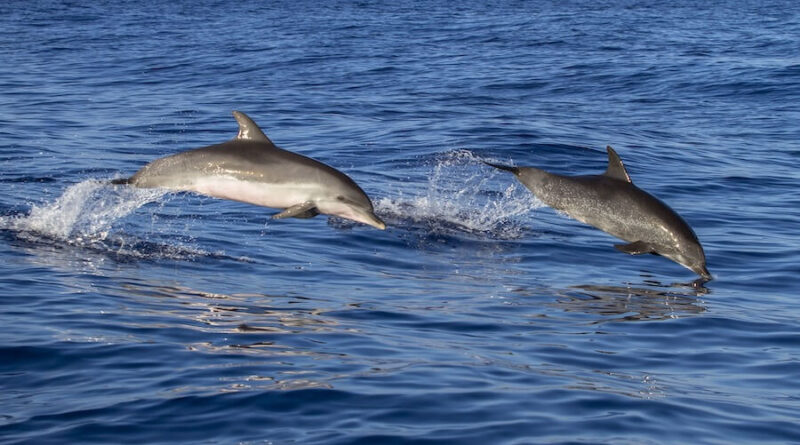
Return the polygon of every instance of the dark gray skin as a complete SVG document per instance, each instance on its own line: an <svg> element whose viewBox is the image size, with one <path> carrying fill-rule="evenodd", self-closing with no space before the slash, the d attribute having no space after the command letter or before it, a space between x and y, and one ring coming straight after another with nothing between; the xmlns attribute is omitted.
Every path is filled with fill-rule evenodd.
<svg viewBox="0 0 800 445"><path fill-rule="evenodd" d="M239 132L236 138L224 143L186 151L158 159L146 165L130 178L111 181L116 184L127 184L144 188L162 188L179 191L191 191L214 197L239 201L262 206L285 209L272 218L309 218L319 214L328 214L357 221L384 230L386 225L375 215L371 201L361 188L348 176L332 167L310 158L284 150L274 145L251 119L243 113L234 110L234 115L239 125Z"/></svg>
<svg viewBox="0 0 800 445"><path fill-rule="evenodd" d="M601 175L567 176L550 173L534 167L517 167L489 164L494 167L511 172L539 199L547 205L574 218L630 243L614 245L620 251L634 255L649 253L663 256L695 272L705 280L711 280L712 276L707 269L704 251L694 232L678 214L660 200L635 186L632 182L621 160L612 147L607 146L609 162L606 172Z"/></svg>

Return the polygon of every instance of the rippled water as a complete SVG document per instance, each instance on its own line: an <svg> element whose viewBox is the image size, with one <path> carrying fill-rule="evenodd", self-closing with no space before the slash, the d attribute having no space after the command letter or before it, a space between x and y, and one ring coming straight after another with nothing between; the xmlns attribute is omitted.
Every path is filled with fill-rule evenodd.
<svg viewBox="0 0 800 445"><path fill-rule="evenodd" d="M245 443L259 444L800 443L800 311L797 304L800 240L800 142L800 8L789 1L655 4L644 2L304 2L62 2L13 0L0 5L0 408L0 443ZM273 210L194 195L109 186L106 180L130 175L148 161L177 151L218 143L237 134L231 110L245 110L281 147L314 157L347 173L367 191L388 227L386 232L334 218L271 221ZM618 240L546 208L508 174L486 167L483 160L537 166L563 174L591 174L605 170L607 143L617 148L635 183L668 203L690 223L704 245L714 280L699 288L692 273L665 258L623 255L611 247Z"/></svg>

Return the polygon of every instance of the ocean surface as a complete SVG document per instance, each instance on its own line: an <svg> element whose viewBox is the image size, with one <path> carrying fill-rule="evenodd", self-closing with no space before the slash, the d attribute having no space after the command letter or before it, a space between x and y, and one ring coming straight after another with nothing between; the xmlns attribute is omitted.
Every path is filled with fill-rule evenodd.
<svg viewBox="0 0 800 445"><path fill-rule="evenodd" d="M385 444L663 444L800 443L800 6L790 1L670 2L628 1L249 1L0 1L0 443ZM318 159L348 174L368 193L388 227L385 231L335 218L271 220L277 210L191 194L109 186L157 157L228 140L237 134L232 109L247 112L278 146ZM612 247L619 240L545 207L509 174L486 167L482 160L538 167L569 175L600 173L607 167L606 144L618 150L635 184L669 204L692 226L704 246L714 280L699 286L694 273L660 256L626 256Z"/></svg>

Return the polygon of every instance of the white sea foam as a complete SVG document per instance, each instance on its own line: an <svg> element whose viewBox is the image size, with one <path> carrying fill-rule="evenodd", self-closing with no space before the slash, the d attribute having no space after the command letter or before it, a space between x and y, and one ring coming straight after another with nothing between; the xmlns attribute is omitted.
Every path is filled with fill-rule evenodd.
<svg viewBox="0 0 800 445"><path fill-rule="evenodd" d="M75 243L101 241L107 238L114 223L147 203L158 201L166 192L155 189L138 189L130 187L110 187L107 182L98 180L87 180L68 187L61 196L53 202L33 206L28 214L9 217L0 220L2 227L19 232L30 232L56 239Z"/></svg>
<svg viewBox="0 0 800 445"><path fill-rule="evenodd" d="M248 257L230 258L223 252L211 252L176 239L184 236L170 236L166 242L125 233L118 223L124 218L148 203L167 203L165 196L171 196L167 191L158 189L143 189L132 187L116 187L103 180L86 180L70 186L55 201L33 206L28 214L0 217L0 230L14 231L19 239L29 242L51 244L55 241L60 245L74 246L81 249L115 256L120 258L155 259L161 258L183 260L201 257L216 257L232 259L243 262L253 262ZM153 237L163 240L164 236L159 233ZM158 217L152 215L153 222Z"/></svg>
<svg viewBox="0 0 800 445"><path fill-rule="evenodd" d="M27 214L0 217L0 229L14 231L21 240L37 243L51 243L55 241L62 245L68 245L119 256L141 258L154 257L184 258L205 255L205 251L173 245L160 245L131 236L114 227L115 223L146 204L161 201L166 191L154 189L139 189L131 187L114 187L101 180L86 180L70 186L53 202L33 205Z"/></svg>
<svg viewBox="0 0 800 445"><path fill-rule="evenodd" d="M446 153L438 159L429 177L427 187L419 194L408 196L402 193L396 198L382 198L376 201L376 212L392 225L401 226L405 225L420 226L437 234L469 233L504 239L517 239L527 231L524 221L531 210L543 206L539 201L510 175L504 174L500 179L496 170L485 165L482 159L466 149Z"/></svg>

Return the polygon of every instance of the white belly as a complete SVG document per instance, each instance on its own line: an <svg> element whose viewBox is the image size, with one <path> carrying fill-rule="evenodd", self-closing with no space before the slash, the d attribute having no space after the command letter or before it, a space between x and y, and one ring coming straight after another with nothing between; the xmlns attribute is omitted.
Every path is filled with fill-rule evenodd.
<svg viewBox="0 0 800 445"><path fill-rule="evenodd" d="M256 205L275 208L286 208L309 200L314 201L321 191L317 185L306 183L290 183L280 184L245 181L229 176L209 176L195 179L191 185L181 187L176 189L196 192L204 195L243 202Z"/></svg>

